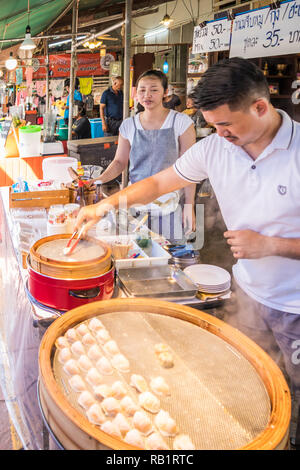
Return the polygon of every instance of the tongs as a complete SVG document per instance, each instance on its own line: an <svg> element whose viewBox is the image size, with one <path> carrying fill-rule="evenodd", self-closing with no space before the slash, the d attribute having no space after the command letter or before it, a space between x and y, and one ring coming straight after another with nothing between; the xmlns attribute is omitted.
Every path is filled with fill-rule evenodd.
<svg viewBox="0 0 300 470"><path fill-rule="evenodd" d="M193 247L191 244L187 244L185 245L179 245L171 247L166 247L166 249L170 252L173 257L181 257L187 255L194 255L194 252Z"/></svg>
<svg viewBox="0 0 300 470"><path fill-rule="evenodd" d="M149 216L149 214L146 214L139 222L135 227L133 230L133 233L137 232L144 224L148 218Z"/></svg>
<svg viewBox="0 0 300 470"><path fill-rule="evenodd" d="M74 250L81 238L84 228L84 226L82 226L80 230L75 230L69 240L66 246L63 250L64 255L70 255ZM78 234L77 238L73 244L71 247L71 244L73 240L77 234Z"/></svg>

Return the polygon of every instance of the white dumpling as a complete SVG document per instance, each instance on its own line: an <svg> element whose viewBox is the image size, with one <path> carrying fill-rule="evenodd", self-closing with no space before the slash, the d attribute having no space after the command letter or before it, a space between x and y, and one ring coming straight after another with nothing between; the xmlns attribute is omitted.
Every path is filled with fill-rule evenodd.
<svg viewBox="0 0 300 470"><path fill-rule="evenodd" d="M80 375L74 375L69 379L69 383L72 389L76 392L81 392L85 390L86 390L86 386L83 380Z"/></svg>
<svg viewBox="0 0 300 470"><path fill-rule="evenodd" d="M146 449L149 450L169 450L169 448L168 446L160 434L155 432L156 433L152 433L149 437L146 438Z"/></svg>
<svg viewBox="0 0 300 470"><path fill-rule="evenodd" d="M80 406L84 408L86 410L90 408L95 402L95 400L91 393L88 391L86 390L81 392L78 398L78 402Z"/></svg>
<svg viewBox="0 0 300 470"><path fill-rule="evenodd" d="M102 357L102 353L98 345L97 344L93 344L89 349L87 354L90 359L94 361L96 361Z"/></svg>
<svg viewBox="0 0 300 470"><path fill-rule="evenodd" d="M133 429L129 431L128 431L124 439L125 442L135 447L137 447L143 449L144 449L144 441L142 436L138 430L137 429Z"/></svg>
<svg viewBox="0 0 300 470"><path fill-rule="evenodd" d="M110 340L111 338L107 330L103 328L96 332L96 338L100 344L103 344Z"/></svg>
<svg viewBox="0 0 300 470"><path fill-rule="evenodd" d="M83 336L89 332L89 330L87 326L83 323L76 328L77 333L81 336Z"/></svg>
<svg viewBox="0 0 300 470"><path fill-rule="evenodd" d="M104 344L103 348L104 350L108 355L113 356L120 353L119 349L116 342L114 340L110 340Z"/></svg>
<svg viewBox="0 0 300 470"><path fill-rule="evenodd" d="M155 350L155 354L161 354L159 353L169 352L170 350L168 346L166 344L162 343L157 343L156 345L155 343L154 350Z"/></svg>
<svg viewBox="0 0 300 470"><path fill-rule="evenodd" d="M170 390L169 386L163 377L157 376L159 377L152 378L150 382L150 386L153 391L154 392L159 395L167 396L170 395Z"/></svg>
<svg viewBox="0 0 300 470"><path fill-rule="evenodd" d="M158 414L155 417L154 422L157 427L163 436L175 436L177 432L177 428L175 420L169 415L169 413L163 410L160 410Z"/></svg>
<svg viewBox="0 0 300 470"><path fill-rule="evenodd" d="M116 354L112 359L112 365L119 371L125 373L129 372L130 368L129 362L126 357L122 354Z"/></svg>
<svg viewBox="0 0 300 470"><path fill-rule="evenodd" d="M158 354L157 356L162 367L167 368L172 368L174 365L174 359L172 353L168 351Z"/></svg>
<svg viewBox="0 0 300 470"><path fill-rule="evenodd" d="M140 406L145 409L145 410L155 414L159 412L160 408L160 401L155 395L150 392L146 391L146 392L141 393L138 398Z"/></svg>
<svg viewBox="0 0 300 470"><path fill-rule="evenodd" d="M89 332L82 337L82 343L87 346L93 346L91 345L96 344L96 340L93 335Z"/></svg>
<svg viewBox="0 0 300 470"><path fill-rule="evenodd" d="M89 358L85 355L81 355L79 359L78 360L78 364L80 368L81 369L86 372L93 367L93 365Z"/></svg>
<svg viewBox="0 0 300 470"><path fill-rule="evenodd" d="M136 411L133 417L133 424L135 428L139 430L142 434L147 435L153 430L152 422L151 421L147 414L143 411Z"/></svg>
<svg viewBox="0 0 300 470"><path fill-rule="evenodd" d="M65 347L60 350L59 349L58 355L58 359L60 363L64 364L73 357L72 356L70 349L67 347Z"/></svg>
<svg viewBox="0 0 300 470"><path fill-rule="evenodd" d="M105 417L99 404L95 403L93 404L92 404L86 412L87 417L90 422L97 425L100 425L104 423L106 418Z"/></svg>
<svg viewBox="0 0 300 470"><path fill-rule="evenodd" d="M122 413L117 413L113 421L118 428L121 434L123 435L127 433L131 428L130 424L126 418Z"/></svg>
<svg viewBox="0 0 300 470"><path fill-rule="evenodd" d="M88 326L91 331L95 332L99 331L99 330L104 328L104 326L102 322L97 318L93 318L89 321Z"/></svg>
<svg viewBox="0 0 300 470"><path fill-rule="evenodd" d="M93 367L88 370L88 371L85 378L86 378L87 382L92 386L96 386L102 383L103 382L103 378L96 368L94 367Z"/></svg>
<svg viewBox="0 0 300 470"><path fill-rule="evenodd" d="M63 336L59 336L61 337L58 337L55 343L56 347L59 349L68 348L69 346L69 342L67 338Z"/></svg>
<svg viewBox="0 0 300 470"><path fill-rule="evenodd" d="M195 450L195 447L189 436L184 434L180 434L174 438L173 446L173 450Z"/></svg>
<svg viewBox="0 0 300 470"><path fill-rule="evenodd" d="M72 359L71 359L67 361L64 366L63 369L68 375L73 375L80 374L80 370L76 360Z"/></svg>
<svg viewBox="0 0 300 470"><path fill-rule="evenodd" d="M107 420L101 426L101 430L106 433L110 435L115 437L120 438L122 437L120 432L116 424L111 421Z"/></svg>
<svg viewBox="0 0 300 470"><path fill-rule="evenodd" d="M94 394L96 398L100 401L101 401L106 398L111 397L113 396L113 392L110 386L106 384L99 384L101 385L97 385L94 389Z"/></svg>
<svg viewBox="0 0 300 470"><path fill-rule="evenodd" d="M79 339L75 328L69 328L65 334L65 336L69 342L69 343L73 343Z"/></svg>
<svg viewBox="0 0 300 470"><path fill-rule="evenodd" d="M121 409L119 401L112 397L106 397L108 398L104 398L104 399L101 403L102 408L104 412L107 416L114 416L121 411Z"/></svg>
<svg viewBox="0 0 300 470"><path fill-rule="evenodd" d="M112 388L113 395L115 398L120 400L121 399L127 394L127 390L123 383L120 381L116 381L112 384L111 388Z"/></svg>
<svg viewBox="0 0 300 470"><path fill-rule="evenodd" d="M109 360L104 356L98 360L96 364L97 368L101 374L106 375L112 375L113 373L113 369L111 364Z"/></svg>
<svg viewBox="0 0 300 470"><path fill-rule="evenodd" d="M134 387L137 391L141 393L146 391L148 390L148 386L146 381L143 376L136 374L132 374L130 382L130 385Z"/></svg>
<svg viewBox="0 0 300 470"><path fill-rule="evenodd" d="M80 356L85 354L85 350L80 340L76 341L71 345L71 350L74 355L79 357Z"/></svg>
<svg viewBox="0 0 300 470"><path fill-rule="evenodd" d="M125 415L129 417L134 415L134 414L138 409L138 407L130 396L125 396L120 402L121 408Z"/></svg>

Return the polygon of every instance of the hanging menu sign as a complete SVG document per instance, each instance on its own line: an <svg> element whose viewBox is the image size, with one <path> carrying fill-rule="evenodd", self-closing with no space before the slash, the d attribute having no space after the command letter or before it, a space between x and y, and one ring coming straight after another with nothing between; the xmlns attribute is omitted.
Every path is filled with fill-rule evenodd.
<svg viewBox="0 0 300 470"><path fill-rule="evenodd" d="M291 54L300 52L300 0L281 3L279 8L275 9L267 7L251 11L246 13L238 14L233 21L232 33L230 51L230 57L236 57L251 58L278 55Z"/></svg>
<svg viewBox="0 0 300 470"><path fill-rule="evenodd" d="M204 27L198 26L194 28L193 43L192 54L229 50L230 40L231 22L226 19L208 22Z"/></svg>

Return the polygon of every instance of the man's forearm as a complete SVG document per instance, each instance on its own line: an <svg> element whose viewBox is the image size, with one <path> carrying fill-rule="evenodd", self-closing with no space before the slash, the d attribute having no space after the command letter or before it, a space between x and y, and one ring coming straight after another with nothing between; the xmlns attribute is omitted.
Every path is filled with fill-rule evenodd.
<svg viewBox="0 0 300 470"><path fill-rule="evenodd" d="M118 208L120 204L129 208L132 206L136 206L139 204L147 204L153 201L162 195L173 191L185 187L187 182L178 176L172 167L171 167L154 175L129 186L120 192L116 193L97 204L97 216L99 217L103 215L103 206L110 206L116 209Z"/></svg>
<svg viewBox="0 0 300 470"><path fill-rule="evenodd" d="M188 186L187 185L184 189L185 197L185 204L190 204L194 205L195 199L196 184L193 184Z"/></svg>
<svg viewBox="0 0 300 470"><path fill-rule="evenodd" d="M268 243L270 255L273 256L280 256L295 259L300 259L300 238L289 238L273 237L269 237Z"/></svg>

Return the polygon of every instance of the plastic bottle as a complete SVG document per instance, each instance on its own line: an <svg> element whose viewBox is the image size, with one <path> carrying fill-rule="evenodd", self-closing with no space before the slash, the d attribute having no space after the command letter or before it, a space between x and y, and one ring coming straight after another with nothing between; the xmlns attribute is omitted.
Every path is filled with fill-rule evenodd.
<svg viewBox="0 0 300 470"><path fill-rule="evenodd" d="M77 193L75 201L75 203L80 205L80 207L84 206L85 205L84 194L84 185L83 181L79 180L78 185Z"/></svg>
<svg viewBox="0 0 300 470"><path fill-rule="evenodd" d="M79 160L78 163L77 172L80 177L83 176L84 176L84 170L82 166L81 167L81 163Z"/></svg>

